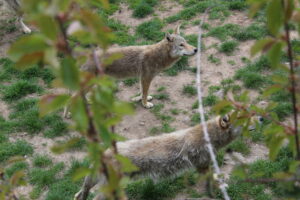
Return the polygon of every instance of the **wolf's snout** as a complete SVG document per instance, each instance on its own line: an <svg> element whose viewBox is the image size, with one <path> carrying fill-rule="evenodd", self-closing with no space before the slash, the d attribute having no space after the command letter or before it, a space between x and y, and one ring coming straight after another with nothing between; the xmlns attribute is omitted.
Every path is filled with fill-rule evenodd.
<svg viewBox="0 0 300 200"><path fill-rule="evenodd" d="M197 53L198 49L196 47L194 50L194 53Z"/></svg>

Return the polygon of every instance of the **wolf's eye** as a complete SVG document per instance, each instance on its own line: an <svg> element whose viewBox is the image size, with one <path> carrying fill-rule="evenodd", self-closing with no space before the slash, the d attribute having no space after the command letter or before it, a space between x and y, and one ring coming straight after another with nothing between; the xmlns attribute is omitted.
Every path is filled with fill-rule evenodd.
<svg viewBox="0 0 300 200"><path fill-rule="evenodd" d="M179 45L182 47L185 45L182 43Z"/></svg>
<svg viewBox="0 0 300 200"><path fill-rule="evenodd" d="M264 118L260 116L258 118L259 123L263 123L264 122Z"/></svg>

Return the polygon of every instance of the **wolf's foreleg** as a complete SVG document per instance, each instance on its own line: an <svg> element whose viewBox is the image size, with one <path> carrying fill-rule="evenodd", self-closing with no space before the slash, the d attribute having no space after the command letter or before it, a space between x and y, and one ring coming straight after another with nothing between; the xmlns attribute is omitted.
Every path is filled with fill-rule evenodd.
<svg viewBox="0 0 300 200"><path fill-rule="evenodd" d="M98 182L99 181L98 178L94 178L90 176L86 176L82 187L80 191L75 194L74 199L75 200L86 200L89 194L90 189L94 187Z"/></svg>
<svg viewBox="0 0 300 200"><path fill-rule="evenodd" d="M148 93L151 82L153 78L152 76L142 76L141 79L142 96L142 105L146 108L152 108L154 105L152 103L148 102Z"/></svg>
<svg viewBox="0 0 300 200"><path fill-rule="evenodd" d="M24 33L28 34L31 33L31 29L23 22L23 18L21 16L19 19L19 22Z"/></svg>

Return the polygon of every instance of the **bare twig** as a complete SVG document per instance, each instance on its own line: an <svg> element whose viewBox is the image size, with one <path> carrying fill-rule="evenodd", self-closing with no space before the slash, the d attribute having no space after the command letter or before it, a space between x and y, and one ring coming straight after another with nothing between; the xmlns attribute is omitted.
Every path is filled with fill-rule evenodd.
<svg viewBox="0 0 300 200"><path fill-rule="evenodd" d="M201 124L203 128L204 133L204 137L206 144L206 146L209 152L210 157L212 161L214 170L217 176L216 178L219 184L219 187L223 194L224 199L226 200L230 200L230 198L228 194L226 189L227 185L224 180L225 179L221 178L221 174L220 169L217 162L215 153L214 152L213 147L210 140L209 134L207 129L207 125L205 121L203 105L202 101L201 80L201 47L202 29L202 25L209 10L209 7L205 12L202 20L199 26L198 42L197 63L197 87L199 106L199 110L201 122Z"/></svg>
<svg viewBox="0 0 300 200"><path fill-rule="evenodd" d="M294 70L295 65L293 57L293 52L291 43L290 38L290 30L289 26L288 21L285 20L284 25L286 41L288 49L288 56L290 68L290 73L291 89L293 112L294 128L294 132L296 147L297 155L297 159L300 160L300 148L299 144L298 125L298 111L297 107L296 90L296 80L295 82L296 76ZM283 0L282 0L282 4L284 8L285 6L285 4Z"/></svg>

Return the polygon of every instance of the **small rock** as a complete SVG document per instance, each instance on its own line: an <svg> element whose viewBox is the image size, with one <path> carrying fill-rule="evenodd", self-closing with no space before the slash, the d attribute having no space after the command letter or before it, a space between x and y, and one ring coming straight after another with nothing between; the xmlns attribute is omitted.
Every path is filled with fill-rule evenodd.
<svg viewBox="0 0 300 200"><path fill-rule="evenodd" d="M145 126L145 122L143 121L142 121L138 124L141 126Z"/></svg>

